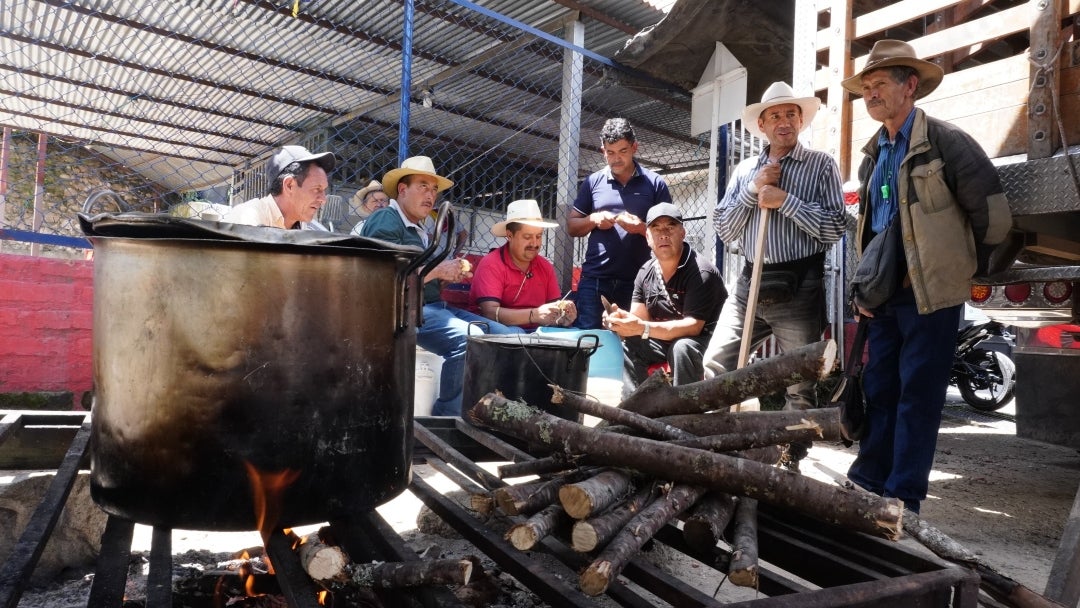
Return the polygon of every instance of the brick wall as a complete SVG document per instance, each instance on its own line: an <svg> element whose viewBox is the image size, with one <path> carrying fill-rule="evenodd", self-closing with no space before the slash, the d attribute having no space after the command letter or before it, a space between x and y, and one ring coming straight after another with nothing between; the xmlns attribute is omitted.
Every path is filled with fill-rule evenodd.
<svg viewBox="0 0 1080 608"><path fill-rule="evenodd" d="M69 260L6 254L0 254L0 393L72 393L74 407L78 408L82 402L83 393L92 389L92 262L87 260Z"/></svg>

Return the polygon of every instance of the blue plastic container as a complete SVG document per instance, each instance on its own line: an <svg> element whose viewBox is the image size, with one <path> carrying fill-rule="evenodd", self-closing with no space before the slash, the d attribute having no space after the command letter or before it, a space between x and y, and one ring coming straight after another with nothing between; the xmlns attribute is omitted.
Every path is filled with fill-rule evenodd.
<svg viewBox="0 0 1080 608"><path fill-rule="evenodd" d="M535 333L571 340L575 340L582 335L594 335L598 337L599 343L599 348L590 358L588 378L600 378L623 381L623 351L621 341L615 333L609 330L585 330L572 328L538 327Z"/></svg>

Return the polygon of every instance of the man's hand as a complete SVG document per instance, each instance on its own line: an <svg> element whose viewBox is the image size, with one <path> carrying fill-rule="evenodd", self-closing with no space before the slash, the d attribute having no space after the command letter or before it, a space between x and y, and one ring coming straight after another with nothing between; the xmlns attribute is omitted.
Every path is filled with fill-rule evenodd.
<svg viewBox="0 0 1080 608"><path fill-rule="evenodd" d="M616 216L616 223L624 228L628 233L645 235L646 227L643 221L635 215L624 211L620 213Z"/></svg>
<svg viewBox="0 0 1080 608"><path fill-rule="evenodd" d="M568 327L576 320L577 316L576 304L572 301L566 300L561 300L544 304L536 308L539 314L534 316L534 321L543 326L553 326Z"/></svg>
<svg viewBox="0 0 1080 608"><path fill-rule="evenodd" d="M461 282L469 279L473 276L471 263L466 258L455 258L445 260L434 268L425 278L425 282L434 279L438 279L454 283Z"/></svg>
<svg viewBox="0 0 1080 608"><path fill-rule="evenodd" d="M596 228L604 230L613 228L616 222L616 216L607 210L590 214L589 218L594 223Z"/></svg>
<svg viewBox="0 0 1080 608"><path fill-rule="evenodd" d="M776 209L780 207L786 199L787 192L776 186L768 185L763 187L759 190L758 197L758 206L765 209Z"/></svg>
<svg viewBox="0 0 1080 608"><path fill-rule="evenodd" d="M759 192L766 186L775 186L779 183L780 175L780 167L779 163L770 161L764 166L758 170L753 179L753 182Z"/></svg>
<svg viewBox="0 0 1080 608"><path fill-rule="evenodd" d="M645 326L645 322L638 317L626 311L621 310L617 306L613 306L614 311L604 315L604 326L613 331L622 338L631 337L637 337L643 334Z"/></svg>

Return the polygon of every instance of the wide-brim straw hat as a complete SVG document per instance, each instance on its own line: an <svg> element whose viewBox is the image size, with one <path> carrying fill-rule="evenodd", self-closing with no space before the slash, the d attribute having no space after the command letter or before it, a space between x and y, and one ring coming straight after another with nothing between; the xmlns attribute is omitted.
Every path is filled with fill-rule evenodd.
<svg viewBox="0 0 1080 608"><path fill-rule="evenodd" d="M402 163L401 167L391 170L384 175L382 181L382 187L389 197L396 198L397 194L397 185L401 178L410 175L423 175L435 178L437 182L437 187L440 192L447 190L453 186L454 182L436 173L431 159L426 156L416 156L405 159Z"/></svg>
<svg viewBox="0 0 1080 608"><path fill-rule="evenodd" d="M915 98L920 99L928 95L939 86L943 79L944 73L942 68L935 63L917 58L913 47L907 43L899 40L885 39L875 43L868 57L867 63L860 72L842 81L842 85L847 91L862 96L862 78L866 73L876 70L896 66L906 66L915 69L918 73L919 80L915 93Z"/></svg>
<svg viewBox="0 0 1080 608"><path fill-rule="evenodd" d="M543 220L538 201L530 199L512 201L507 208L507 219L492 226L491 232L494 236L501 237L506 236L506 226L511 223L517 223L540 228L551 228L558 227L557 223Z"/></svg>
<svg viewBox="0 0 1080 608"><path fill-rule="evenodd" d="M767 137L758 126L758 118L768 108L779 105L792 104L799 106L802 112L802 127L800 131L807 129L813 120L821 104L820 99L815 96L805 97L795 97L794 90L785 82L775 82L766 89L762 97L761 102L749 105L744 109L742 120L744 128L753 135L762 138Z"/></svg>
<svg viewBox="0 0 1080 608"><path fill-rule="evenodd" d="M382 191L383 187L381 182L376 180L371 180L368 185L358 191L354 196L355 203L359 205L363 203L367 195L376 191Z"/></svg>

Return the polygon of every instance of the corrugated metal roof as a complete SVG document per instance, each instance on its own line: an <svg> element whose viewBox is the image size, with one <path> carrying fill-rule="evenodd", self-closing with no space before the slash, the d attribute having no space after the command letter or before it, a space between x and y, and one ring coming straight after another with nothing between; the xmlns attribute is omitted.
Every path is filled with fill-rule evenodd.
<svg viewBox="0 0 1080 608"><path fill-rule="evenodd" d="M400 0L301 0L299 14L291 15L291 3L262 0L195 0L168 2L153 0L7 0L0 21L0 124L83 142L152 173L161 186L176 190L220 181L281 145L325 129L366 128L391 136L400 115L397 97L401 82L403 6ZM418 0L415 5L412 76L414 101L426 86L438 101L432 109L416 104L409 124L416 136L468 143L469 150L482 150L511 140L515 156L548 159L558 142L563 50L553 44L451 0ZM607 58L621 48L631 32L657 23L665 14L644 0L482 0L476 5L560 37L563 22L581 11L586 48ZM692 146L686 118L689 99L684 92L660 91L655 84L635 89L611 86L610 69L593 61L586 62L582 129L597 129L602 120L616 113L627 115L650 145ZM583 171L596 167L601 159L589 158Z"/></svg>

